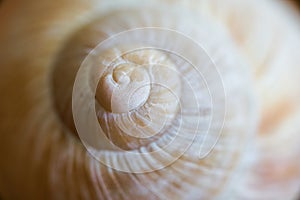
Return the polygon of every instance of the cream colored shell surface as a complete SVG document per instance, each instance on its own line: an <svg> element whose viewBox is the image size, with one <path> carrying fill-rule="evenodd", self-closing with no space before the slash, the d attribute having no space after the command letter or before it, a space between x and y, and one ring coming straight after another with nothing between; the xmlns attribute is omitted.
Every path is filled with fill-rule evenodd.
<svg viewBox="0 0 300 200"><path fill-rule="evenodd" d="M295 199L300 187L300 143L299 128L300 109L298 104L300 93L299 69L300 29L298 15L282 2L267 0L261 1L217 0L181 1L169 0L148 2L143 0L109 1L64 0L59 2L29 0L25 2L7 1L0 4L0 89L1 93L0 108L0 196L5 199ZM96 134L101 130L102 135L92 134L96 126Z"/></svg>

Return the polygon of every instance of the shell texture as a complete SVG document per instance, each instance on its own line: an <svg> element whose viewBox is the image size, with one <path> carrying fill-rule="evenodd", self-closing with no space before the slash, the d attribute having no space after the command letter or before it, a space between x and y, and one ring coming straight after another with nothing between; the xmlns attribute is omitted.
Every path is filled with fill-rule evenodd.
<svg viewBox="0 0 300 200"><path fill-rule="evenodd" d="M264 0L176 0L150 1L143 0L87 1L81 0L43 1L29 0L25 2L17 1L3 1L0 6L0 70L1 111L0 120L0 195L5 199L173 199L296 199L300 188L300 108L299 104L300 92L299 76L300 18L289 6L280 1Z"/></svg>

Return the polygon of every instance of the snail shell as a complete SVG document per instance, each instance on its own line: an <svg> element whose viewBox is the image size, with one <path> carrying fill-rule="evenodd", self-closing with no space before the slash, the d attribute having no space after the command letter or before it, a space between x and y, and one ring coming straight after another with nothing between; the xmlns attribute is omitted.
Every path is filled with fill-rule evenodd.
<svg viewBox="0 0 300 200"><path fill-rule="evenodd" d="M1 17L0 24L3 30L0 34L0 43L10 48L1 48L1 68L0 91L2 92L0 130L1 135L0 194L7 199L206 199L224 198L241 199L247 198L256 199L294 198L299 188L299 162L295 161L300 152L297 120L300 114L298 105L299 93L297 74L298 60L297 51L300 47L298 19L281 3L269 1L168 1L160 2L132 1L110 1L40 2L32 0L25 3L3 2L1 16L11 16L11 21L6 21ZM275 193L269 189L273 186L285 187L286 191ZM51 12L41 12L46 8L55 10L55 15Z"/></svg>

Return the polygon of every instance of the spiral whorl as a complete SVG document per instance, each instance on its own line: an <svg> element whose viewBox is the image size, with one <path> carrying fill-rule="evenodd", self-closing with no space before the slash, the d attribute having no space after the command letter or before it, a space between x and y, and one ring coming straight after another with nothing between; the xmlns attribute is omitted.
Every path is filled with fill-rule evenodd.
<svg viewBox="0 0 300 200"><path fill-rule="evenodd" d="M55 66L56 70L61 71L75 70L70 87L63 85L67 82L54 79L60 87L54 87L54 93L63 88L72 88L72 114L79 137L91 155L102 164L117 171L140 174L143 179L152 179L140 173L148 172L156 173L173 171L172 166L179 170L193 170L194 166L186 166L182 163L182 159L192 164L196 159L202 164L209 156L212 167L206 170L213 172L215 167L229 174L225 176L213 175L218 180L218 184L204 192L207 188L196 193L208 198L210 191L218 192L218 185L224 184L238 164L242 152L237 153L237 149L243 148L239 145L232 146L236 140L245 145L249 135L253 129L242 131L243 127L252 127L255 123L252 107L252 95L251 90L242 90L241 88L250 88L250 79L243 63L223 28L200 15L194 16L181 9L182 16L178 14L176 7L172 8L169 13L165 13L163 8L158 10L142 6L128 10L116 10L97 18L77 32L62 52L62 57L58 59ZM171 197L173 188L165 189L171 191L163 195L155 189L151 189L157 196ZM228 161L219 166L221 152L228 157ZM75 68L73 60L67 60L80 54ZM56 99L59 108L62 101L63 95L59 95ZM205 177L209 175L195 169L195 174ZM87 53L81 50L87 46L91 49ZM63 112L62 119L66 122L71 121L65 119ZM160 22L158 19L173 19ZM115 26L116 21L123 26ZM205 30L197 28L206 26Z"/></svg>
<svg viewBox="0 0 300 200"><path fill-rule="evenodd" d="M146 70L142 68L137 68L136 63L121 63L112 69L112 72L106 74L101 77L97 90L96 97L100 104L108 111L116 113L125 113L133 110L144 104L147 99L148 99L150 91L150 78Z"/></svg>

